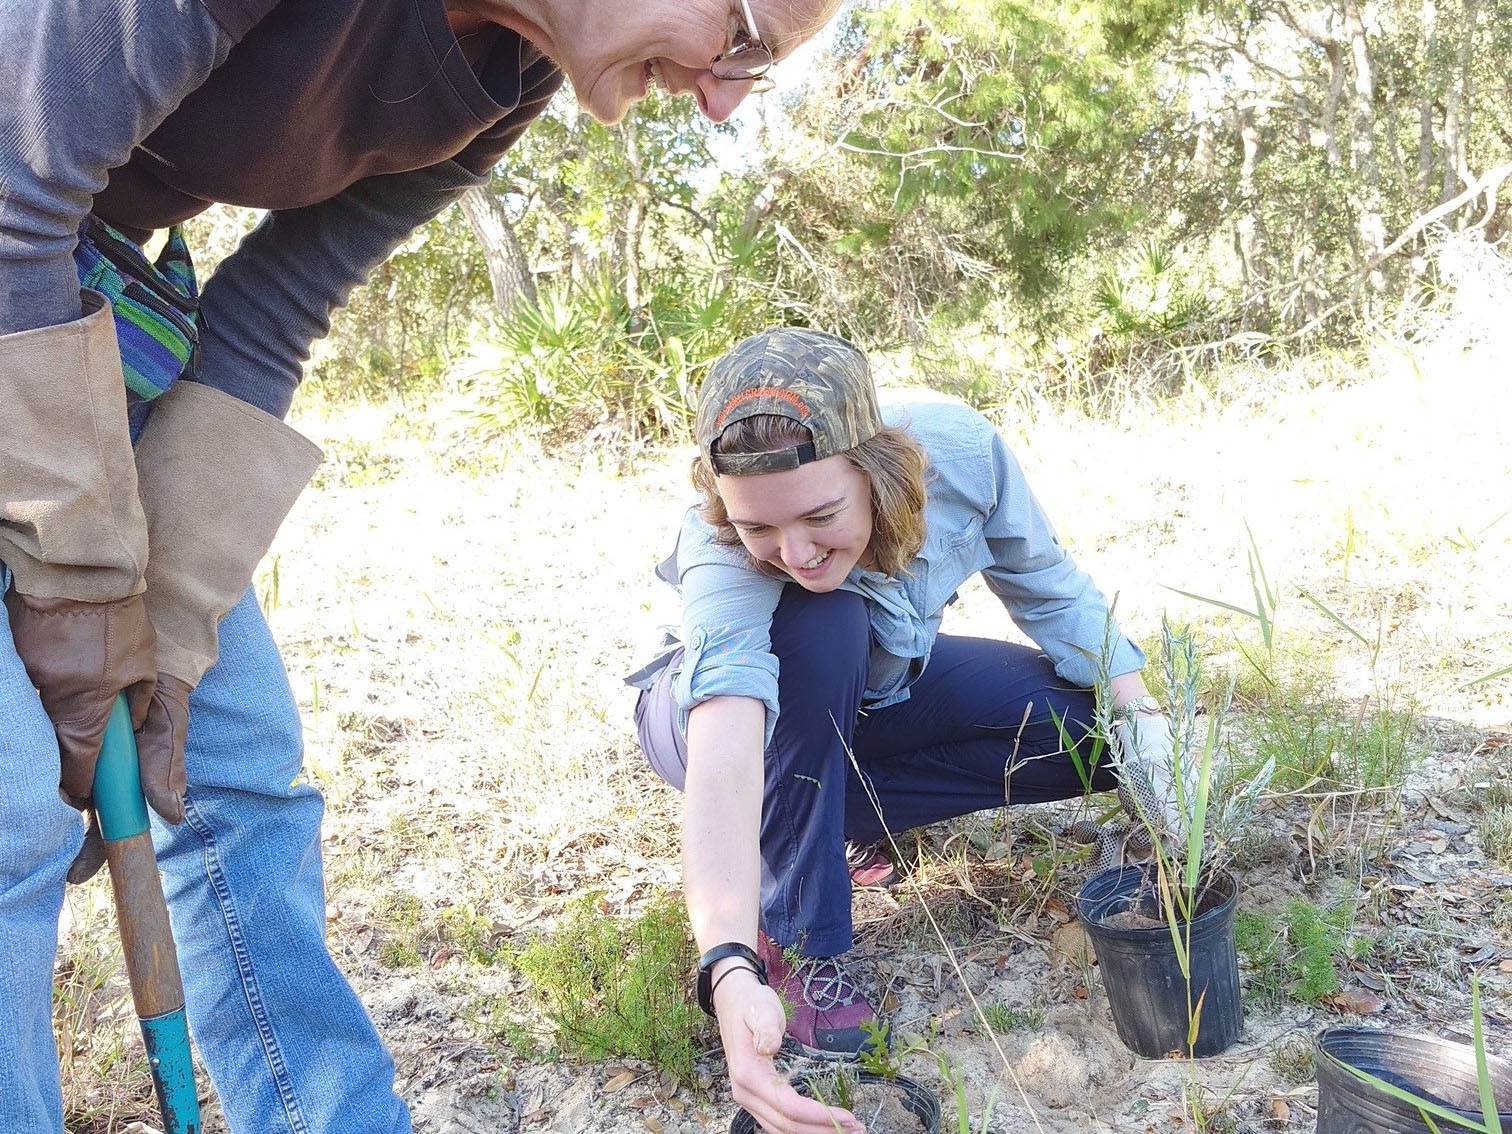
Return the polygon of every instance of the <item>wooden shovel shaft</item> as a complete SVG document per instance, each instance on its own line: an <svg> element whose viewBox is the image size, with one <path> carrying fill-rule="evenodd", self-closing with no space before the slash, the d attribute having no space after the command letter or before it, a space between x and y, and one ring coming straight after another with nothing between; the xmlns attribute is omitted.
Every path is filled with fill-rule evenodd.
<svg viewBox="0 0 1512 1134"><path fill-rule="evenodd" d="M138 1018L152 1018L183 1008L184 995L163 893L150 834L145 832L119 840L106 841L105 848L115 899L127 971Z"/></svg>
<svg viewBox="0 0 1512 1134"><path fill-rule="evenodd" d="M201 1128L180 973L142 794L135 742L125 698L121 696L113 708L97 768L93 799L105 844L129 981L167 1134L198 1134Z"/></svg>

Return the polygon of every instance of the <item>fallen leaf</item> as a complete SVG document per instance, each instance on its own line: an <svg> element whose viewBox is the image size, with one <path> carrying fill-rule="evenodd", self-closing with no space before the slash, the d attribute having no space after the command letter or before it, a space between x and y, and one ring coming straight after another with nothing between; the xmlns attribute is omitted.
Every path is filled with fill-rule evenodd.
<svg viewBox="0 0 1512 1134"><path fill-rule="evenodd" d="M634 1081L638 1077L636 1072L627 1069L621 1071L610 1078L601 1089L601 1094L610 1095L616 1093Z"/></svg>
<svg viewBox="0 0 1512 1134"><path fill-rule="evenodd" d="M1419 881L1427 883L1436 883L1440 881L1438 875L1433 871L1425 866L1413 861L1406 861L1401 864L1403 870Z"/></svg>
<svg viewBox="0 0 1512 1134"><path fill-rule="evenodd" d="M1434 796L1430 795L1427 798L1428 806L1443 819L1458 819L1461 817L1450 808L1441 800Z"/></svg>
<svg viewBox="0 0 1512 1134"><path fill-rule="evenodd" d="M1053 920L1063 924L1072 920L1072 915L1068 906L1063 900L1054 896L1050 896L1045 903L1045 910Z"/></svg>
<svg viewBox="0 0 1512 1134"><path fill-rule="evenodd" d="M662 1134L664 1128L662 1123L653 1116L643 1116L643 1122L645 1126L655 1134Z"/></svg>
<svg viewBox="0 0 1512 1134"><path fill-rule="evenodd" d="M1289 1123L1291 1115L1290 1108L1283 1099L1277 1098L1272 1100L1271 1105L1271 1113L1273 1118L1285 1123Z"/></svg>
<svg viewBox="0 0 1512 1134"><path fill-rule="evenodd" d="M1502 972L1512 972L1512 959L1502 959L1497 966L1498 970Z"/></svg>
<svg viewBox="0 0 1512 1134"><path fill-rule="evenodd" d="M1337 992L1328 994L1321 998L1321 1002L1341 1012L1359 1015L1368 1015L1383 1011L1386 1001L1372 992L1355 989L1347 989Z"/></svg>

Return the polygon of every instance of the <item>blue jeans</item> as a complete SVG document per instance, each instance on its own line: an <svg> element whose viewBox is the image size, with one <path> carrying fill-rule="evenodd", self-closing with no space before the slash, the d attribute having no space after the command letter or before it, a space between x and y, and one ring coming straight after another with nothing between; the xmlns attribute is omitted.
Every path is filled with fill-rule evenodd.
<svg viewBox="0 0 1512 1134"><path fill-rule="evenodd" d="M220 658L191 697L185 823L173 828L151 819L178 952L193 1040L236 1134L310 1134L357 1131L387 1134L410 1131L409 1110L393 1091L394 1066L365 1011L326 950L320 833L323 799L312 786L295 782L302 765L301 726L285 672L251 590L220 625ZM82 841L81 817L58 796L59 759L53 730L14 650L7 621L0 617L0 1078L0 1130L40 1134L63 1130L62 1098L51 1016L51 982L66 870ZM9 572L0 565L0 592L10 585Z"/></svg>
<svg viewBox="0 0 1512 1134"><path fill-rule="evenodd" d="M884 838L884 827L896 833L988 808L1074 797L1088 790L1062 742L1057 716L1077 742L1091 730L1094 704L1092 692L1065 684L1039 650L1000 641L941 635L906 701L877 710L861 710L869 662L870 630L864 598L845 590L817 595L788 583L773 618L771 640L779 665L779 718L765 756L765 791L761 829L761 929L776 942L808 956L832 956L852 948L851 885L845 855L845 841L871 842ZM676 658L637 704L637 726L643 749L658 773L681 791L686 754L669 688ZM1115 780L1105 763L1090 775L1090 790L1111 790ZM877 798L875 806L846 751L850 749Z"/></svg>

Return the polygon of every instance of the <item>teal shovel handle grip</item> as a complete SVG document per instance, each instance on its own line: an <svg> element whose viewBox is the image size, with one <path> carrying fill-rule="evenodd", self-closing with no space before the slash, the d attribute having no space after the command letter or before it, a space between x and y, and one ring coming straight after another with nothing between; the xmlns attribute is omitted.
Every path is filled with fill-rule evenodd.
<svg viewBox="0 0 1512 1134"><path fill-rule="evenodd" d="M108 841L122 840L149 831L148 814L141 785L136 746L125 696L118 696L109 718L96 770L93 791L93 803L100 822L102 835Z"/></svg>
<svg viewBox="0 0 1512 1134"><path fill-rule="evenodd" d="M150 833L129 711L124 696L117 698L108 723L96 771L93 802L100 823L114 891L126 965L166 1134L200 1134L201 1124L180 975Z"/></svg>

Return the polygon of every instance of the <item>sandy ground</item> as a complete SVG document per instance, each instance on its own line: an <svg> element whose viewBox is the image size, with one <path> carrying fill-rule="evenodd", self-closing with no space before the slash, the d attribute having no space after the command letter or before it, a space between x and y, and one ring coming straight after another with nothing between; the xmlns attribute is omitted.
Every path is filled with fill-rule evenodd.
<svg viewBox="0 0 1512 1134"><path fill-rule="evenodd" d="M326 792L330 943L396 1052L402 1089L421 1132L726 1130L733 1110L716 1052L704 1059L703 1083L666 1084L642 1066L527 1062L482 1033L472 1010L482 997L520 997L517 977L436 946L401 964L385 951L401 894L428 920L456 906L484 920L497 940L525 941L585 888L619 911L677 885L677 798L641 765L630 726L631 694L621 681L677 609L652 572L686 496L687 451L630 454L591 443L551 456L529 439L470 446L442 401L426 410L368 409L299 419L329 453L316 487L300 501L257 580L307 725L309 778ZM1320 642L1340 697L1385 694L1417 715L1420 759L1399 797L1378 813L1333 802L1315 821L1327 836L1308 843L1306 803L1280 799L1265 814L1262 852L1243 869L1241 907L1275 909L1291 894L1371 893L1383 925L1418 923L1431 905L1449 958L1434 982L1413 975L1414 960L1345 974L1347 988L1386 990L1370 1022L1441 1033L1465 1027L1471 970L1486 982L1493 1044L1512 1035L1504 988L1512 943L1494 915L1508 868L1487 861L1475 838L1473 797L1498 734L1512 730L1512 679L1466 687L1467 681L1512 663L1512 407L1499 356L1406 358L1383 349L1374 375L1342 389L1292 393L1278 386L1222 411L1198 400L1105 425L1047 411L1000 421L1068 547L1110 593L1128 630L1148 642L1163 611L1203 624L1221 661L1242 624L1170 589L1251 603L1246 523L1282 596L1277 622L1294 641ZM1191 1063L1135 1060L1114 1035L1101 982L1067 906L1086 865L1069 863L1049 885L1035 878L1031 830L1054 830L1061 815L1046 808L929 833L930 865L900 890L856 896L863 972L899 1027L930 1036L962 1071L976 1131L1192 1130L1191 1098L1231 1130L1310 1130L1315 1084L1287 1073L1318 1028L1355 1018L1323 1004L1249 1010L1241 1043L1220 1057ZM949 614L947 630L1014 634L996 602L973 584ZM981 1002L1036 1008L1043 1021L994 1040L973 1023L965 987ZM1367 650L1297 594L1304 587L1381 647L1373 673ZM947 927L958 971L918 915L925 907ZM933 1065L916 1059L909 1071L938 1086ZM206 1130L223 1129L212 1102Z"/></svg>

